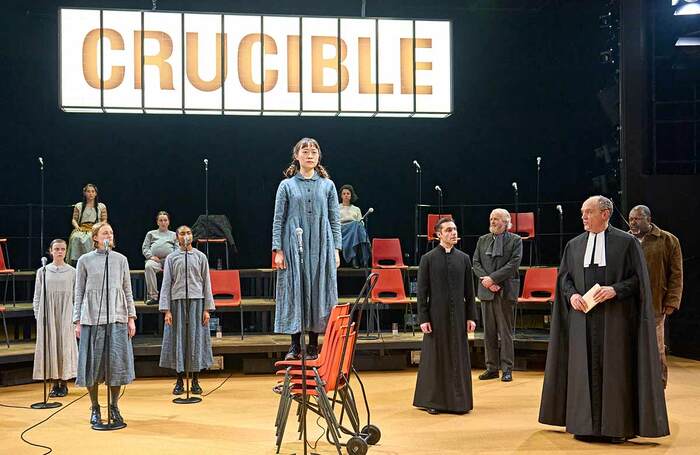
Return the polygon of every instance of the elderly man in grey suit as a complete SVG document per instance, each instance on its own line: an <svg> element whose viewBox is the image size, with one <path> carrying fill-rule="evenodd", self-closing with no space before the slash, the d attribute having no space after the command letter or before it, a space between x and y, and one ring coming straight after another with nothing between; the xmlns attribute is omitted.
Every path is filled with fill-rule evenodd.
<svg viewBox="0 0 700 455"><path fill-rule="evenodd" d="M511 382L514 353L512 334L513 330L513 306L518 297L520 281L518 272L522 256L522 241L519 235L506 231L511 225L509 212L500 208L491 211L489 233L479 238L473 258L473 271L479 279L478 290L478 297L481 302L484 328L484 339L486 363L487 370L479 376L480 380L494 379L499 377L499 351L498 340L500 336L500 366L503 372L501 380L505 382Z"/></svg>

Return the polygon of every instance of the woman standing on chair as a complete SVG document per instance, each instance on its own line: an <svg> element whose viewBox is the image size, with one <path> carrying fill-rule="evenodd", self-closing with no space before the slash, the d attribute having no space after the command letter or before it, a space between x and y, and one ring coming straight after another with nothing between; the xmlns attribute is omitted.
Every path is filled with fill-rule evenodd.
<svg viewBox="0 0 700 455"><path fill-rule="evenodd" d="M211 367L213 359L209 327L210 311L215 309L212 292L208 261L204 253L192 247L192 229L187 226L180 226L177 231L178 248L165 259L163 281L158 309L164 313L164 332L159 367L176 370L177 380L172 394L180 395L184 392L183 383L185 368L192 373L192 382L191 393L201 394L202 390L198 380L200 371ZM185 344L185 331L187 327L187 350ZM184 323L186 315L188 323ZM185 261L187 255L187 269Z"/></svg>
<svg viewBox="0 0 700 455"><path fill-rule="evenodd" d="M108 217L107 208L103 203L99 202L97 188L94 184L88 183L83 188L83 201L75 204L71 221L73 230L70 235L68 246L68 263L75 265L80 256L93 250L93 242L91 232L93 225L98 222L106 222Z"/></svg>
<svg viewBox="0 0 700 455"><path fill-rule="evenodd" d="M136 316L132 293L128 261L125 256L113 250L115 245L112 227L107 222L95 224L92 229L92 237L95 250L80 257L77 264L77 272L73 318L76 336L80 338L76 386L87 387L91 401L91 410L90 423L93 425L101 422L101 414L98 399L98 383L105 382L108 386L111 399L109 411L112 422L124 423L118 405L121 386L131 383L135 379L133 352L131 340L136 331L135 322ZM105 330L109 330L110 350L105 352ZM109 280L105 284L105 266L107 259L109 264ZM109 377L106 376L104 359L109 356ZM107 299L109 304L109 324L107 324ZM109 292L104 293L107 283Z"/></svg>
<svg viewBox="0 0 700 455"><path fill-rule="evenodd" d="M335 186L326 170L321 164L321 150L317 141L310 138L303 138L294 146L291 165L284 171L285 179L280 183L276 195L272 237L272 249L275 254L275 264L277 268L275 332L291 334L291 346L285 360L298 359L301 355L301 333L303 329L309 330L309 342L307 348L307 357L311 359L318 356L318 334L324 331L331 308L337 303L337 268L340 262L339 252L342 248L338 198ZM297 227L303 230L304 277L299 276L301 266L296 233ZM305 309L306 319L302 327L301 315L302 301Z"/></svg>
<svg viewBox="0 0 700 455"><path fill-rule="evenodd" d="M73 330L72 320L73 316L73 295L77 271L70 265L65 263L67 245L65 240L57 239L50 242L49 253L54 260L44 268L37 269L33 305L34 314L37 322L37 339L34 358L33 379L40 380L46 378L55 381L48 397L65 397L68 392L66 381L77 376L77 367L78 349ZM44 331L44 316L47 318L46 331ZM44 280L46 284L46 294L44 297ZM44 351L44 340L46 336L46 351ZM48 369L44 373L44 364Z"/></svg>

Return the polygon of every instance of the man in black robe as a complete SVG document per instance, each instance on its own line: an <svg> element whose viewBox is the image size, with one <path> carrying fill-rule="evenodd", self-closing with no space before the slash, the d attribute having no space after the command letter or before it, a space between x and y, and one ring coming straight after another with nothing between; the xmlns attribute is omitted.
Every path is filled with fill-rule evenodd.
<svg viewBox="0 0 700 455"><path fill-rule="evenodd" d="M456 224L449 218L441 218L434 228L440 244L420 259L417 284L418 314L423 337L420 363L413 405L424 409L432 415L441 412L468 413L473 407L470 360L467 332L474 332L476 313L472 270L469 256L454 247L458 240Z"/></svg>
<svg viewBox="0 0 700 455"><path fill-rule="evenodd" d="M654 318L648 274L640 244L629 234L608 225L613 208L612 201L600 195L585 200L581 210L585 232L568 242L560 265L539 417L540 423L561 426L581 440L602 440L619 443L636 436L661 437L669 434L668 421L656 345ZM596 283L602 287L592 296L597 305L591 307L581 298Z"/></svg>

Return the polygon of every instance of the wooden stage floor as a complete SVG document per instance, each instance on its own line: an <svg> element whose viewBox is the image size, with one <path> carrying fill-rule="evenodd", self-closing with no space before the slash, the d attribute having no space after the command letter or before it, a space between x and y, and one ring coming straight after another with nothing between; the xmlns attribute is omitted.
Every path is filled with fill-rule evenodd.
<svg viewBox="0 0 700 455"><path fill-rule="evenodd" d="M696 454L700 445L700 362L671 357L667 398L672 436L658 439L636 439L619 446L578 442L559 428L538 424L537 417L542 378L542 372L516 372L512 383L477 380L478 371L473 371L475 409L468 415L430 415L411 406L416 374L416 369L394 372L373 372L362 374L372 408L372 423L380 427L382 434L381 442L369 450L368 454L448 454L567 453L606 454L616 451L645 453ZM271 454L275 453L273 424L278 397L270 390L275 381L273 375L253 376L235 375L199 404L184 406L171 404L172 379L139 379L128 387L120 403L128 428L113 432L97 432L88 428L89 400L84 396L24 436L32 442L50 446L56 454L171 454L175 453L238 454ZM35 410L0 407L0 452L10 454L42 454L46 450L25 445L19 438L22 431L49 416L54 410ZM35 384L0 388L0 404L26 406L41 398L41 384ZM295 439L294 426L290 421L281 454L301 453L302 445ZM218 385L227 376L211 374L201 380L205 393ZM309 435L314 440L322 433L314 419L309 419ZM315 451L320 454L336 453L323 438ZM60 399L64 405L84 394L70 385L70 396Z"/></svg>

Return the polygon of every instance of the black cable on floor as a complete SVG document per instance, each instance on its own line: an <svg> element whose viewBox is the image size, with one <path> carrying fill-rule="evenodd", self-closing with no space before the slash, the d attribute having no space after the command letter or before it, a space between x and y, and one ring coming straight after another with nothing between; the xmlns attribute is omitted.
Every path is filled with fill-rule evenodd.
<svg viewBox="0 0 700 455"><path fill-rule="evenodd" d="M31 407L27 406L22 406L8 405L0 403L0 407L14 408L21 409L32 409Z"/></svg>
<svg viewBox="0 0 700 455"><path fill-rule="evenodd" d="M51 453L52 449L51 447L33 443L25 439L24 435L28 432L49 420L54 416L74 403L88 395L88 393L86 393L81 396L75 399L64 406L61 407L57 410L41 421L29 427L22 432L20 436L21 440L27 444L36 447L37 447L49 450L42 455L47 455Z"/></svg>
<svg viewBox="0 0 700 455"><path fill-rule="evenodd" d="M233 375L233 373L232 373L227 377L216 387L210 391L202 395L202 397L205 397L209 395L223 386Z"/></svg>

